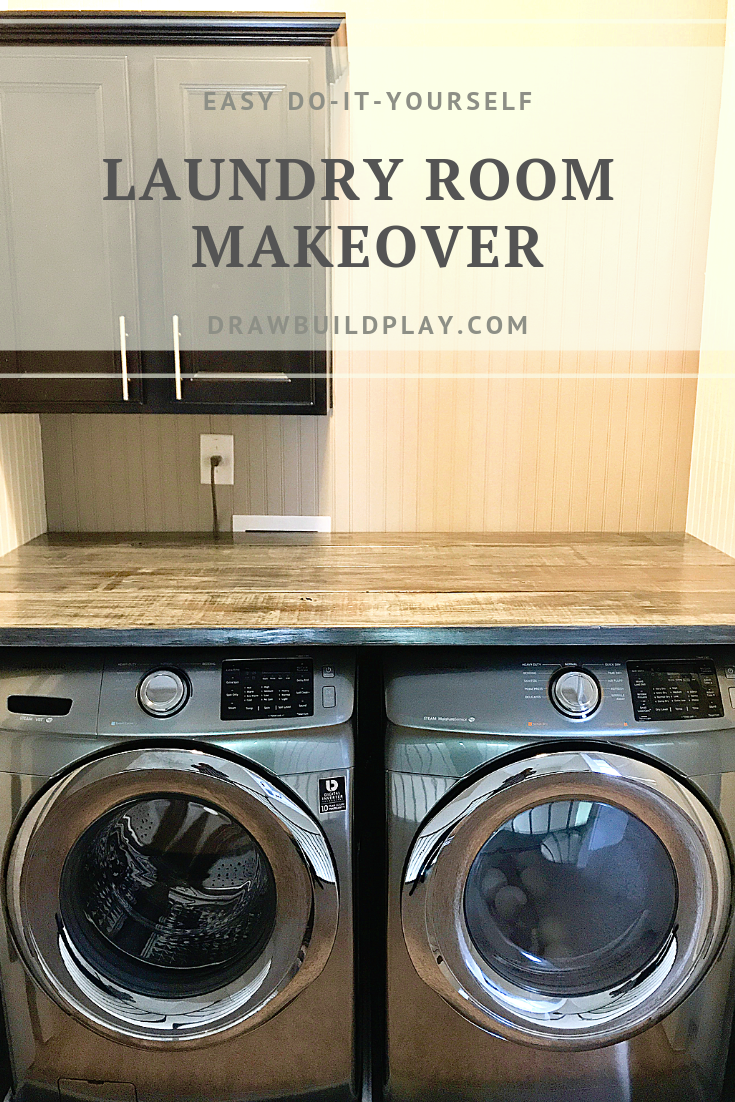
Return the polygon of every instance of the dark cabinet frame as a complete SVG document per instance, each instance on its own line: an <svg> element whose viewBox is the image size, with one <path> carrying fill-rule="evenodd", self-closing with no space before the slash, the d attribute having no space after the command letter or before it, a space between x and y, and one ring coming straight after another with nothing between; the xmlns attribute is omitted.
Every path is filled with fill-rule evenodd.
<svg viewBox="0 0 735 1102"><path fill-rule="evenodd" d="M346 45L345 16L341 13L310 14L278 13L249 13L241 15L231 12L180 13L147 11L112 12L96 11L16 11L0 11L0 40L4 45L83 44L143 45L150 44L185 45L199 44L222 45L311 45L328 47Z"/></svg>
<svg viewBox="0 0 735 1102"><path fill-rule="evenodd" d="M332 51L346 45L345 15L338 13L321 14L265 13L205 13L66 11L42 12L30 11L0 11L0 45L38 46L71 45L279 45L332 47ZM130 380L130 401L29 396L33 378L19 379L18 398L0 398L0 413L40 412L189 413L218 414L326 414L332 405L331 352L295 350L284 353L232 353L245 370L272 372L274 358L288 357L289 384L256 382L248 401L228 400L217 393L231 384L224 382L197 383L199 394L178 401L173 394L173 379L156 377L170 372L170 351L148 350L138 353L128 352L129 373L141 376ZM39 373L68 370L64 365L99 356L120 362L119 353L73 352L14 353L0 351L0 374L12 372L14 358L32 356L38 359ZM190 374L192 359L213 354L181 351L182 374ZM288 384L291 394L280 395L277 388Z"/></svg>

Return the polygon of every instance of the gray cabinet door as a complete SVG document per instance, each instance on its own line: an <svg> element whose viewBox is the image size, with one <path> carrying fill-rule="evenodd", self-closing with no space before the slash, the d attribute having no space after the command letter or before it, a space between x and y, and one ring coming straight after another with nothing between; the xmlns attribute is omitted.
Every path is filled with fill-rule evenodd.
<svg viewBox="0 0 735 1102"><path fill-rule="evenodd" d="M103 56L75 48L42 49L7 47L0 49L0 402L3 408L70 409L130 407L141 402L138 303L134 204L103 201L108 186L105 158L118 157L130 164L132 149L126 56L118 50ZM127 346L126 367L131 376L125 387L121 354L121 317Z"/></svg>
<svg viewBox="0 0 735 1102"><path fill-rule="evenodd" d="M309 250L306 264L299 263L298 225L314 240L320 226L319 253L330 256L329 212L321 161L329 153L330 53L322 47L58 46L0 48L0 411L327 412L329 272ZM281 199L283 160L291 161L291 192L301 190L305 165L315 166L315 183L302 200ZM233 267L228 245L218 264L207 240L217 252L229 234L237 233L241 266ZM210 194L220 173L220 193L211 199L194 197L190 171L196 160L200 195ZM115 192L108 176L109 161L116 161ZM262 165L266 194L257 195ZM287 266L275 265L279 248Z"/></svg>
<svg viewBox="0 0 735 1102"><path fill-rule="evenodd" d="M326 360L329 271L309 253L310 266L298 266L297 226L309 226L308 239L313 240L313 227L329 225L329 205L324 199L323 157L328 156L330 100L326 49L316 48L240 48L236 50L209 48L169 51L154 60L156 151L168 170L181 201L159 200L163 298L162 317L145 319L146 328L159 333L154 347L171 349L173 359L174 325L178 327L180 381L171 383L158 399L171 409L210 408L225 405L252 410L285 407L292 412L315 412L315 406L327 407L325 378ZM302 200L280 200L282 164L301 160L315 169L315 185ZM212 199L195 199L190 186L189 162L196 160L200 195L213 194L220 173L219 193ZM237 236L240 257L231 256L232 237L216 265L205 235L204 226L217 252L230 234ZM266 197L262 198L232 161L242 160L260 186L263 171ZM290 193L297 194L303 189L304 169L292 162ZM321 238L320 249L330 255L329 230ZM278 248L289 267L275 267ZM265 248L253 267L259 243ZM228 266L236 258L242 267Z"/></svg>

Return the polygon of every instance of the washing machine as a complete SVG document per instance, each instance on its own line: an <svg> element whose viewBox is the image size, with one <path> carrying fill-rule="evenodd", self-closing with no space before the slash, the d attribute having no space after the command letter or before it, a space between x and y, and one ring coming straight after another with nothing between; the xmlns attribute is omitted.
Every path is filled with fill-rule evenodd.
<svg viewBox="0 0 735 1102"><path fill-rule="evenodd" d="M0 670L0 828L6 843L2 874L3 910L0 937L0 973L16 1102L183 1102L241 1102L292 1098L347 1102L355 1097L352 872L353 665L346 652L217 651L5 652Z"/></svg>
<svg viewBox="0 0 735 1102"><path fill-rule="evenodd" d="M714 1102L721 1096L733 1012L734 966L732 837L735 830L735 655L694 652L523 652L417 653L389 665L386 684L388 796L387 1095L393 1102Z"/></svg>

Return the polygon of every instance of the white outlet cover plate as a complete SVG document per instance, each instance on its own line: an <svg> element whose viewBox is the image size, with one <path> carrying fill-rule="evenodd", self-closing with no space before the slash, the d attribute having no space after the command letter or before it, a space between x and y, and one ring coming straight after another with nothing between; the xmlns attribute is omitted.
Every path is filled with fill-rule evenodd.
<svg viewBox="0 0 735 1102"><path fill-rule="evenodd" d="M210 460L213 455L218 455L222 456L222 461L215 471L215 485L234 485L234 435L200 434L200 483L209 485L211 481L211 465Z"/></svg>
<svg viewBox="0 0 735 1102"><path fill-rule="evenodd" d="M232 532L265 531L306 532L332 532L331 516L255 515L233 515L232 522Z"/></svg>

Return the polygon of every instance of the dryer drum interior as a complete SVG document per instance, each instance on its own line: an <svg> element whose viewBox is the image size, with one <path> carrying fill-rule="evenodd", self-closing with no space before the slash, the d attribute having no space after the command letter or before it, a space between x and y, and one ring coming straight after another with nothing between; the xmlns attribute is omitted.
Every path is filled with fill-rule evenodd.
<svg viewBox="0 0 735 1102"><path fill-rule="evenodd" d="M631 814L608 803L566 799L538 805L501 826L482 847L470 867L464 895L464 913L469 936L483 959L505 978L533 994L591 996L601 989L618 987L659 961L673 938L678 901L678 884L675 869L665 846L649 827Z"/></svg>
<svg viewBox="0 0 735 1102"><path fill-rule="evenodd" d="M470 1021L509 1039L552 1048L589 1048L619 1042L650 1026L678 1005L702 978L718 954L730 917L732 881L728 847L713 813L691 788L656 764L597 748L588 752L546 753L472 777L420 828L405 866L402 905L404 935L411 959L422 978Z"/></svg>

